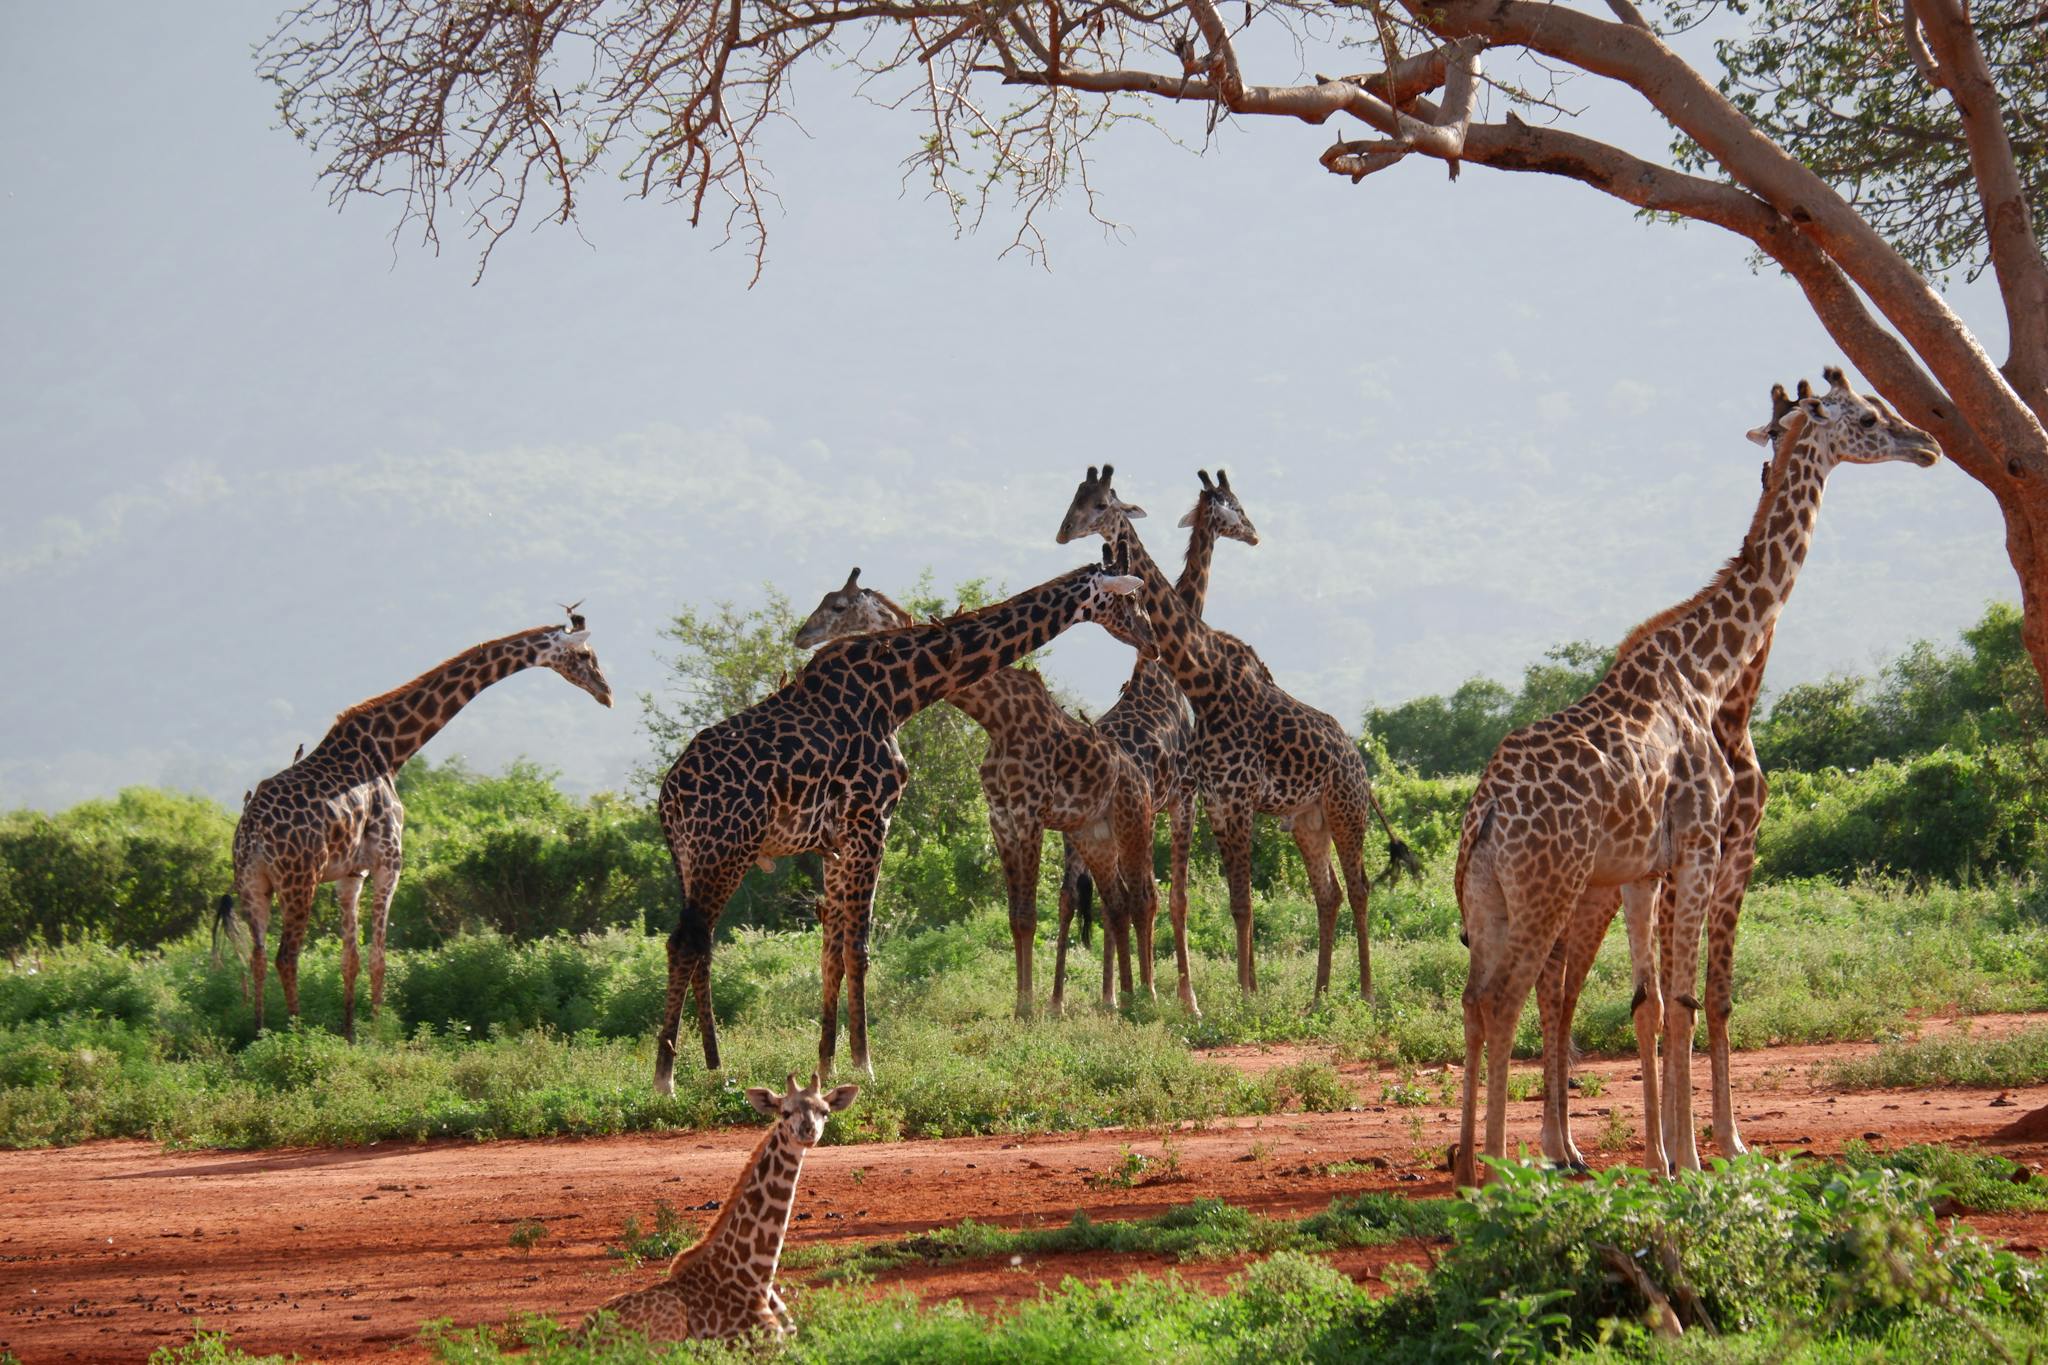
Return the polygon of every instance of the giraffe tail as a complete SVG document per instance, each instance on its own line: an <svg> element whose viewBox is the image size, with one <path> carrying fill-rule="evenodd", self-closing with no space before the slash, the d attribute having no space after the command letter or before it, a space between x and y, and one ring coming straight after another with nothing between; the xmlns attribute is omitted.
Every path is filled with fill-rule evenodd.
<svg viewBox="0 0 2048 1365"><path fill-rule="evenodd" d="M1396 834L1369 783L1366 789L1367 798L1387 837L1389 863L1379 876L1381 881L1396 881L1403 873L1418 881L1422 879L1424 869L1419 855Z"/></svg>
<svg viewBox="0 0 2048 1365"><path fill-rule="evenodd" d="M1090 946L1094 917L1094 885L1092 875L1083 867L1077 867L1072 874L1074 881L1074 902L1081 927L1080 932L1081 941L1084 946Z"/></svg>
<svg viewBox="0 0 2048 1365"><path fill-rule="evenodd" d="M217 967L220 963L220 940L224 932L232 947L236 942L235 898L231 893L221 895L215 903L212 930L212 962Z"/></svg>

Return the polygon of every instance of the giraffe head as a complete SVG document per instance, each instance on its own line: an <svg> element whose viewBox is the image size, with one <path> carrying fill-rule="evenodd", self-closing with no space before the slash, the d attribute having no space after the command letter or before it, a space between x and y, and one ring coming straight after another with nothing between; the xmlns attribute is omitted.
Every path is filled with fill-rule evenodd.
<svg viewBox="0 0 2048 1365"><path fill-rule="evenodd" d="M1102 565L1090 606L1084 612L1113 637L1134 649L1141 658L1149 660L1158 658L1156 640L1149 620L1141 604L1140 588L1144 580L1129 573L1128 550L1113 550L1106 542L1102 554Z"/></svg>
<svg viewBox="0 0 2048 1365"><path fill-rule="evenodd" d="M911 614L880 592L858 585L860 567L854 567L842 587L827 593L797 631L793 642L799 649L809 649L843 637L910 625L914 622Z"/></svg>
<svg viewBox="0 0 2048 1365"><path fill-rule="evenodd" d="M820 1077L814 1072L809 1085L798 1088L793 1072L786 1077L786 1093L778 1095L772 1088L754 1087L745 1091L747 1100L759 1112L778 1121L799 1145L806 1147L816 1144L822 1136L830 1114L846 1110L858 1095L859 1086L845 1083L820 1093Z"/></svg>
<svg viewBox="0 0 2048 1365"><path fill-rule="evenodd" d="M1781 450L1786 440L1810 448L1824 471L1842 463L1870 464L1905 460L1927 469L1940 459L1940 449L1932 436L1907 422L1879 396L1858 394L1848 386L1842 370L1829 366L1822 372L1830 387L1825 393L1815 394L1805 380L1800 382L1796 398L1788 401L1781 388L1773 389L1774 413L1772 422L1748 433L1751 440Z"/></svg>
<svg viewBox="0 0 2048 1365"><path fill-rule="evenodd" d="M1206 509L1210 526L1217 535L1239 540L1249 545L1257 545L1259 540L1257 532L1228 483L1227 472L1219 468L1213 483L1207 470L1197 470L1203 488L1196 507L1190 510L1179 523L1182 527L1193 527L1199 513Z"/></svg>
<svg viewBox="0 0 2048 1365"><path fill-rule="evenodd" d="M573 607L568 607L569 626L546 628L540 633L536 643L535 664L549 668L608 708L612 706L612 690L588 641L589 633L582 615Z"/></svg>
<svg viewBox="0 0 2048 1365"><path fill-rule="evenodd" d="M1146 515L1143 509L1119 499L1112 486L1113 466L1105 465L1100 469L1090 466L1062 522L1056 538L1057 543L1062 544L1091 535L1111 536L1119 516L1133 521Z"/></svg>

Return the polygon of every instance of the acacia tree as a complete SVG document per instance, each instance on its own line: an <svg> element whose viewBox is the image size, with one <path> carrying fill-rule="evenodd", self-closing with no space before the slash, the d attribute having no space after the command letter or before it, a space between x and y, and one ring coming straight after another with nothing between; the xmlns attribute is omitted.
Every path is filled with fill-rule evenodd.
<svg viewBox="0 0 2048 1365"><path fill-rule="evenodd" d="M1630 0L1604 0L1612 16L1541 0L1243 0L1242 14L1227 0L314 0L288 13L259 56L287 127L317 148L335 196L392 195L430 243L452 211L489 247L530 210L569 222L591 175L621 173L642 197L668 197L750 239L762 258L762 132L784 114L796 74L834 60L853 63L883 100L920 111L926 127L912 160L971 225L1000 193L1014 196L1025 249L1037 246L1034 215L1068 189L1089 195L1089 144L1118 119L1167 102L1194 105L1205 122L1270 117L1341 129L1315 162L1356 182L1416 159L1567 177L1651 214L1709 223L1739 235L1798 283L1831 336L1878 390L1997 498L2024 596L2026 648L2048 679L2048 268L2034 207L2048 194L2048 10L2029 0L1767 0L1667 0L1654 25ZM1653 161L1573 130L1554 81L1575 72L1606 78L1648 106L1673 132L1670 159ZM1943 298L1942 281L1989 267L2003 303L2009 354L1997 365ZM1371 70L1259 84L1247 61L1303 70L1315 51L1347 64L1370 53ZM1706 44L1680 36L1703 22L1732 33L1696 64L1677 49Z"/></svg>

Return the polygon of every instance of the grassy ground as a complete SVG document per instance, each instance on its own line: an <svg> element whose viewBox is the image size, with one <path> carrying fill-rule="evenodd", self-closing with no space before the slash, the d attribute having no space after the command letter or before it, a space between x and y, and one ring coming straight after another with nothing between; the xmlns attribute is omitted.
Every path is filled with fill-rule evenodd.
<svg viewBox="0 0 2048 1365"><path fill-rule="evenodd" d="M148 957L75 947L0 969L0 1144L37 1145L110 1135L151 1135L172 1143L242 1147L451 1135L483 1137L612 1132L750 1122L740 1087L814 1064L819 990L816 930L749 934L719 948L714 970L727 1070L710 1076L684 1062L672 1100L650 1093L651 1036L666 976L662 940L620 934L518 946L484 935L394 957L387 1008L353 1048L332 1034L341 1013L336 945L316 942L302 967L303 1026L255 1038L233 967L213 967L197 938ZM1286 1108L1339 1108L1359 1100L1328 1067L1313 1062L1253 1080L1200 1059L1198 1048L1225 1043L1304 1041L1400 1067L1460 1057L1464 954L1445 867L1425 883L1375 893L1375 1003L1358 998L1350 940L1339 942L1337 989L1312 1009L1313 912L1303 899L1279 896L1258 905L1260 995L1247 1000L1235 991L1230 924L1220 886L1196 885L1190 935L1203 1014L1192 1018L1175 1005L1162 917L1161 1000L1108 1016L1088 1003L1098 959L1077 953L1067 1018L1013 1022L1008 922L991 906L951 926L880 942L869 983L877 1079L832 1137L844 1141L1153 1124ZM2029 885L1909 893L1889 886L1760 886L1751 895L1737 954L1736 1046L1900 1037L1912 1012L1977 1012L2048 1007L2048 897ZM1625 944L1615 933L1595 969L1578 1018L1581 1045L1609 1052L1631 1048ZM1991 1074L2007 1085L2048 1075L2048 1046L2036 1039L2005 1049ZM1526 1055L1537 1043L1532 1006L1519 1039ZM283 1016L273 976L269 1017ZM1051 963L1041 951L1041 993Z"/></svg>
<svg viewBox="0 0 2048 1365"><path fill-rule="evenodd" d="M1705 1177L1658 1183L1613 1173L1582 1182L1519 1167L1477 1196L1395 1210L1341 1201L1321 1220L1325 1236L1341 1226L1384 1239L1396 1216L1436 1242L1438 1255L1392 1295L1375 1299L1302 1245L1276 1245L1261 1221L1212 1210L1200 1248L1266 1251L1218 1296L1198 1292L1172 1276L1087 1285L1071 1280L1001 1318L987 1319L953 1304L924 1308L910 1295L875 1296L859 1284L791 1292L800 1332L777 1355L787 1361L1098 1361L1573 1360L1950 1361L2024 1358L2048 1344L2048 1290L2036 1266L1937 1219L1933 1181L1888 1167L1775 1162L1750 1156ZM759 1347L579 1341L548 1320L459 1331L428 1323L425 1337L447 1365L626 1365L631 1362L758 1359ZM1156 1219L1125 1225L1079 1225L1068 1237L1095 1246L1157 1250L1189 1229ZM226 1341L207 1336L158 1357L162 1365L247 1365ZM1688 1329L1677 1342L1658 1338L1645 1327L1668 1313ZM980 1247L992 1233L978 1229L953 1245ZM1629 1278L1611 1272L1616 1262L1638 1267Z"/></svg>

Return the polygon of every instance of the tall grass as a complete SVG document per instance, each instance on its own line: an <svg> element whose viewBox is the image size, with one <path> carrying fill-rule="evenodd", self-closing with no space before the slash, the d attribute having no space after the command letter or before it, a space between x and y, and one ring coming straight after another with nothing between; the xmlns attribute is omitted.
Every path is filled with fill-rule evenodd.
<svg viewBox="0 0 2048 1365"><path fill-rule="evenodd" d="M719 945L713 971L727 1067L715 1076L687 1064L696 1047L687 1030L675 1098L650 1093L651 1037L666 983L663 940L622 931L517 944L487 933L393 955L386 1011L371 1025L361 984L358 1046L341 1043L338 946L316 939L301 963L301 1024L256 1038L236 963L214 967L196 935L146 955L76 945L0 968L0 1142L23 1146L129 1134L200 1145L257 1146L444 1135L488 1137L692 1127L747 1121L742 1086L815 1064L820 941L809 932L746 931ZM1309 1042L1346 1057L1416 1065L1460 1057L1465 957L1445 867L1425 882L1374 892L1376 1003L1366 1005L1346 981L1312 1009L1313 907L1297 896L1263 898L1255 908L1261 992L1241 997L1235 986L1232 933L1222 887L1204 879L1193 889L1190 934L1200 1018L1174 1003L1171 953L1161 920L1160 999L1106 1015L1092 1003L1098 958L1075 948L1067 1018L1014 1022L1007 917L988 906L951 925L879 941L868 995L877 1076L836 1134L848 1140L1156 1124L1284 1107L1337 1108L1357 1101L1327 1068L1311 1064L1256 1081L1202 1059L1199 1049L1224 1043ZM1751 894L1736 957L1736 1046L1880 1038L1904 1033L1910 1012L2040 1009L2048 968L2044 899L2030 884L1910 894L1894 886L1816 883L1759 887ZM1631 1047L1625 943L1616 931L1596 965L1579 1013L1580 1044L1617 1053ZM1532 1005L1517 1042L1527 1056L1538 1043ZM1050 923L1041 929L1041 992L1050 957ZM284 1017L272 974L267 1018Z"/></svg>

